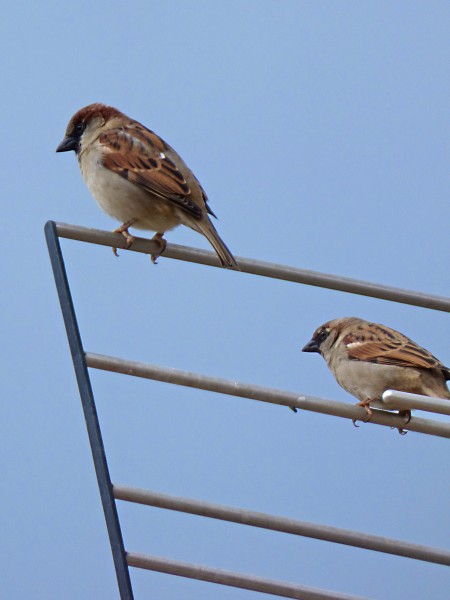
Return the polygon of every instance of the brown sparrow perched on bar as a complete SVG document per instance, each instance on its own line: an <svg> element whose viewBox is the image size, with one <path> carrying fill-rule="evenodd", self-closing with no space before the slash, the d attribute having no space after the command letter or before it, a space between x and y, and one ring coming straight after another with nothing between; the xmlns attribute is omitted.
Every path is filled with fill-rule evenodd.
<svg viewBox="0 0 450 600"><path fill-rule="evenodd" d="M166 245L163 233L183 224L204 235L215 250L223 267L238 270L237 263L210 220L209 215L215 216L209 206L206 194L195 176L175 150L151 130L112 107L96 102L80 110L70 119L64 138L57 148L56 152L75 151L84 180L100 207L108 214L122 223L114 232L123 234L129 247L134 239L128 230L132 226L137 229L156 231L154 238L162 248L157 256L152 256L153 263L164 250Z"/></svg>
<svg viewBox="0 0 450 600"><path fill-rule="evenodd" d="M371 406L383 408L382 394L389 389L450 400L450 392L446 384L450 377L450 369L429 352L401 333L384 325L374 323L355 317L333 319L320 326L314 333L311 340L302 348L303 352L316 352L322 355L340 386L360 400L357 405L365 407L369 421L372 414ZM411 416L410 410L400 412L408 417L408 422Z"/></svg>

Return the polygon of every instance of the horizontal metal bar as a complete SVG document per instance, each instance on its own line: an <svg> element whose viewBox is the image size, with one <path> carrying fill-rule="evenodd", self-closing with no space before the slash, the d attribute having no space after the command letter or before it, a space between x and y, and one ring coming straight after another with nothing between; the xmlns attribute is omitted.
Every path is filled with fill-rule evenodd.
<svg viewBox="0 0 450 600"><path fill-rule="evenodd" d="M304 269L242 257L237 257L237 261L242 272L340 291L402 303L446 312L450 312L450 298L427 294L420 292L402 289L364 281L322 273ZM61 223L56 223L59 237L125 249L126 241L122 235L101 230ZM220 267L220 263L216 256L213 252L172 244L168 244L163 256L168 258L172 258L211 266ZM147 239L136 237L129 250L149 254L160 250L160 246Z"/></svg>
<svg viewBox="0 0 450 600"><path fill-rule="evenodd" d="M188 563L166 558L141 554L132 552L127 552L127 561L129 566L160 572L213 583L275 595L282 597L304 600L365 600L361 597L350 595L273 580L256 576Z"/></svg>
<svg viewBox="0 0 450 600"><path fill-rule="evenodd" d="M179 385L275 404L356 420L364 421L367 417L366 411L361 407L354 405L270 388L193 373L119 358L91 353L86 353L86 362L89 367ZM405 425L405 417L380 410L374 410L370 423L419 432L446 438L450 438L450 426L441 422L414 417Z"/></svg>
<svg viewBox="0 0 450 600"><path fill-rule="evenodd" d="M128 486L113 484L113 492L115 499L161 508L252 526L351 546L409 558L442 565L450 566L450 551L407 542L390 538L292 519L244 509L231 507L187 498L174 496L153 491L134 488Z"/></svg>
<svg viewBox="0 0 450 600"><path fill-rule="evenodd" d="M441 398L430 397L414 394L392 390L387 390L383 395L383 401L387 408L400 409L414 409L441 414L446 415L450 415L450 400L441 399Z"/></svg>

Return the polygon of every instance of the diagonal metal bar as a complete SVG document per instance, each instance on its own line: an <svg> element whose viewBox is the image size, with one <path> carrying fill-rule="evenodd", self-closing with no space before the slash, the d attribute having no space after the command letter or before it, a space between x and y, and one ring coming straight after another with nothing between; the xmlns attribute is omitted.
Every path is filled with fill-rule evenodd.
<svg viewBox="0 0 450 600"><path fill-rule="evenodd" d="M322 540L385 553L442 565L450 566L450 551L380 536L283 517L255 511L165 494L154 491L113 484L113 492L115 499L216 519L301 536Z"/></svg>
<svg viewBox="0 0 450 600"><path fill-rule="evenodd" d="M51 262L71 353L86 423L105 518L112 552L120 594L121 600L133 600L133 595L122 535L107 462L97 413L89 375L85 360L85 356L69 285L56 227L53 222L48 222L45 227L45 233Z"/></svg>
<svg viewBox="0 0 450 600"><path fill-rule="evenodd" d="M362 408L355 405L320 398L312 396L305 396L297 393L273 389L246 383L228 380L185 371L87 352L86 357L86 363L89 367L189 387L275 404L356 420L364 421L367 417L366 411ZM443 423L438 421L414 417L406 424L403 416L380 410L374 410L370 423L395 428L400 428L441 437L450 438L450 424Z"/></svg>
<svg viewBox="0 0 450 600"><path fill-rule="evenodd" d="M242 272L340 291L417 306L450 313L450 298L427 294L421 292L408 290L309 270L242 257L238 257L237 261ZM59 236L64 238L125 249L126 242L122 235L101 230L61 223L56 224ZM172 258L211 266L220 267L219 261L214 253L207 251L169 243L162 257ZM160 249L152 240L136 237L135 241L129 250L142 253L150 254Z"/></svg>
<svg viewBox="0 0 450 600"><path fill-rule="evenodd" d="M128 551L127 558L129 566L200 580L263 593L301 600L366 600L359 596L349 595L270 579L194 564L156 556L145 555Z"/></svg>

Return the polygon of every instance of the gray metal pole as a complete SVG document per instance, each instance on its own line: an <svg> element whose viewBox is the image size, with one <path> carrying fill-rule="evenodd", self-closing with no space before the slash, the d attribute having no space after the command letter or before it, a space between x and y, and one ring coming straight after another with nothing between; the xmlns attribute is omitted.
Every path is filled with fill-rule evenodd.
<svg viewBox="0 0 450 600"><path fill-rule="evenodd" d="M414 394L392 390L387 390L383 395L383 401L387 408L391 408L400 410L405 409L414 409L446 415L450 415L450 400L448 400Z"/></svg>
<svg viewBox="0 0 450 600"><path fill-rule="evenodd" d="M338 593L260 577L228 571L166 558L129 552L127 556L128 565L134 567L215 583L290 598L302 600L364 600L362 597Z"/></svg>
<svg viewBox="0 0 450 600"><path fill-rule="evenodd" d="M367 418L366 411L362 408L354 405L291 392L283 391L245 383L234 381L163 367L92 353L86 353L86 362L89 367L139 377L241 397L340 417L362 421ZM373 410L373 415L369 423L419 432L442 437L450 438L450 424L414 417L406 425L404 417L381 410Z"/></svg>
<svg viewBox="0 0 450 600"><path fill-rule="evenodd" d="M115 499L156 507L223 520L240 524L256 527L347 545L443 565L450 566L450 551L412 543L381 536L372 535L354 531L287 518L240 508L236 508L182 497L178 497L149 490L145 490L122 485L113 484L113 492Z"/></svg>
<svg viewBox="0 0 450 600"><path fill-rule="evenodd" d="M446 312L450 312L450 298L442 297L349 278L326 274L299 268L256 260L238 256L237 261L242 272L309 285L315 286L407 304ZM78 226L62 223L56 223L58 235L64 238L125 249L125 238L119 234ZM172 258L211 266L220 267L219 261L214 253L198 249L172 244L168 244L163 256L168 258ZM149 254L159 250L159 246L147 239L136 237L129 250Z"/></svg>

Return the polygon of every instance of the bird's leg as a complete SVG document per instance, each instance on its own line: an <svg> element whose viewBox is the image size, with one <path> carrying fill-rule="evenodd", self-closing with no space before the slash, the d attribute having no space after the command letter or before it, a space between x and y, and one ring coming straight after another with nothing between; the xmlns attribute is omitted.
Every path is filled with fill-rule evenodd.
<svg viewBox="0 0 450 600"><path fill-rule="evenodd" d="M364 421L366 423L370 421L372 416L373 412L370 407L370 402L372 402L372 400L371 399L367 399L356 404L356 406L359 406L364 407L368 416L367 417ZM356 423L356 419L353 419L352 422L355 427L359 427Z"/></svg>
<svg viewBox="0 0 450 600"><path fill-rule="evenodd" d="M153 236L152 241L156 241L160 246L161 247L160 251L156 254L151 254L151 259L153 263L153 264L157 264L157 260L165 250L167 245L167 241L163 238L164 233L160 233L158 232Z"/></svg>
<svg viewBox="0 0 450 600"><path fill-rule="evenodd" d="M120 233L125 237L126 241L126 247L127 249L131 246L135 239L131 234L129 234L128 228L134 224L135 220L132 219L122 224L120 227L119 227L114 230L113 229L113 233ZM117 248L112 248L114 255L119 256L117 252Z"/></svg>

